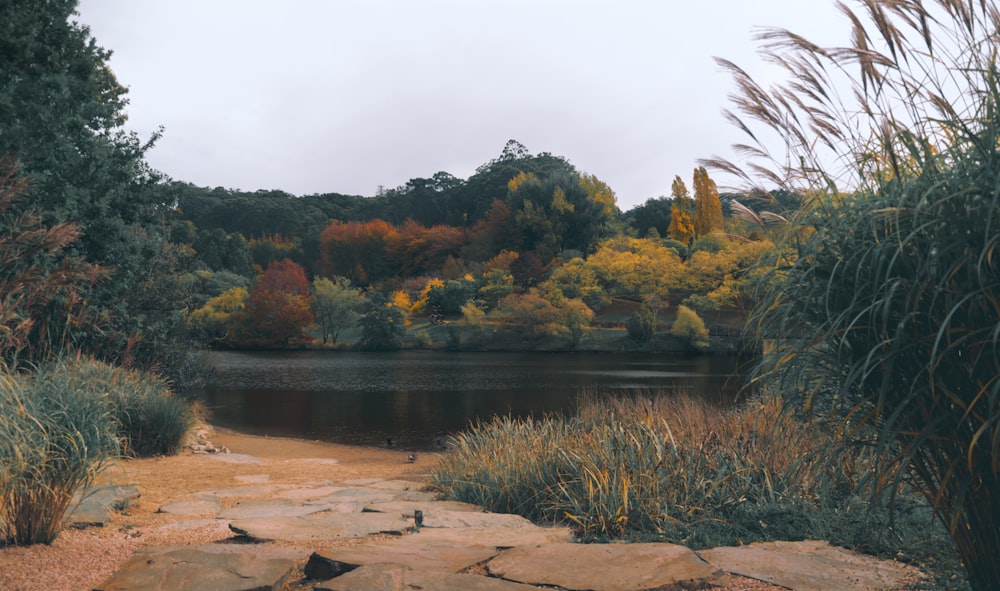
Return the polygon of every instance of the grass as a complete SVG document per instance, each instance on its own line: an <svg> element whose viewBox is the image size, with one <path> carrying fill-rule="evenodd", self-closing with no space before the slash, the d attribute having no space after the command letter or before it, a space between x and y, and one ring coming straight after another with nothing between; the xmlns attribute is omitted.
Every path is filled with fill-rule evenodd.
<svg viewBox="0 0 1000 591"><path fill-rule="evenodd" d="M109 460L122 454L145 456L175 452L194 420L193 410L186 402L171 396L164 383L154 376L89 360L62 361L42 365L34 373L14 374L0 373L0 544L21 545L52 542L58 534L62 520L76 492L89 485Z"/></svg>
<svg viewBox="0 0 1000 591"><path fill-rule="evenodd" d="M584 395L575 416L538 419L499 418L478 423L453 438L453 451L444 456L431 480L448 498L479 504L492 511L515 512L538 522L569 524L582 541L653 540L680 543L696 549L761 541L819 539L878 555L918 561L953 556L945 531L933 523L931 510L920 497L900 491L895 510L866 493L866 478L876 457L859 448L841 448L833 435L786 414L775 399L760 399L736 409L722 409L689 396L648 393L641 395Z"/></svg>

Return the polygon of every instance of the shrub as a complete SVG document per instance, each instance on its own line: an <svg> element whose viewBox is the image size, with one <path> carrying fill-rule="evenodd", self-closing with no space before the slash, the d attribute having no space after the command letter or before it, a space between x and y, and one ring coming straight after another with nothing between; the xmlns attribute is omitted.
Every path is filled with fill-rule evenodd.
<svg viewBox="0 0 1000 591"><path fill-rule="evenodd" d="M679 305L676 318L670 332L674 335L686 339L693 346L699 349L703 349L709 347L709 332L700 316L692 309L684 305Z"/></svg>
<svg viewBox="0 0 1000 591"><path fill-rule="evenodd" d="M161 379L149 373L116 367L99 361L80 359L69 363L61 363L45 368L46 372L61 375L68 385L89 396L102 400L107 409L109 420L113 422L124 453L131 456L146 457L176 453L185 435L193 426L195 418L191 405L186 401L172 395L166 383Z"/></svg>
<svg viewBox="0 0 1000 591"><path fill-rule="evenodd" d="M89 484L104 465L118 450L118 440L103 400L76 386L76 378L60 363L39 371L36 376L0 375L0 539L7 544L52 543L59 531L62 520L77 490Z"/></svg>
<svg viewBox="0 0 1000 591"><path fill-rule="evenodd" d="M640 343L645 343L651 340L655 333L655 328L653 314L647 308L642 309L632 313L626 318L626 328L628 336L633 340Z"/></svg>

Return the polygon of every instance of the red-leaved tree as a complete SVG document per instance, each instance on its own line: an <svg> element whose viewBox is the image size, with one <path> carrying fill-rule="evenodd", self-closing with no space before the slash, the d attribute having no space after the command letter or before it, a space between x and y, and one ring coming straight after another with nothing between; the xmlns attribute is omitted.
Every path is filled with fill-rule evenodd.
<svg viewBox="0 0 1000 591"><path fill-rule="evenodd" d="M292 339L301 337L304 330L313 324L314 318L309 299L309 282L302 267L289 259L285 259L270 264L251 290L246 306L246 314L250 327L268 342L286 344Z"/></svg>

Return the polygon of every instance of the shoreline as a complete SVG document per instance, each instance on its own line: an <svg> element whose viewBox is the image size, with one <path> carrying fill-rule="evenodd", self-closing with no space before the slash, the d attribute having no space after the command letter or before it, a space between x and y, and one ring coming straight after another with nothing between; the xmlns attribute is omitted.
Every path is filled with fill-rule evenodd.
<svg viewBox="0 0 1000 591"><path fill-rule="evenodd" d="M201 425L209 442L218 448L226 447L230 453L207 454L194 452L188 445L175 455L140 459L121 459L110 463L96 484L137 484L140 496L121 511L115 511L105 527L65 528L51 545L42 544L25 547L0 547L0 587L7 591L76 591L95 588L110 576L138 550L154 546L216 543L235 536L229 529L209 520L158 512L166 502L193 496L198 492L215 489L259 487L253 499L265 499L291 487L341 484L350 481L402 479L427 484L440 454L422 451L411 464L407 451L295 438L254 435L211 425ZM237 505L241 497L234 496L227 504ZM266 485L274 489L270 496L265 489Z"/></svg>

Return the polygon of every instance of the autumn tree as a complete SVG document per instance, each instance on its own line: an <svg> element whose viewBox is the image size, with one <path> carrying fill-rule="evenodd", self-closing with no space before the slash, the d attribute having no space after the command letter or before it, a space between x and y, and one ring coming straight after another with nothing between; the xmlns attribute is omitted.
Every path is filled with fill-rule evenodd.
<svg viewBox="0 0 1000 591"><path fill-rule="evenodd" d="M531 339L540 339L546 336L558 336L566 330L560 322L560 311L536 289L532 289L525 293L513 293L505 297L501 302L499 308L502 314L514 324L520 327L524 334Z"/></svg>
<svg viewBox="0 0 1000 591"><path fill-rule="evenodd" d="M693 225L696 236L705 236L723 228L723 219L722 208L716 184L709 176L705 168L701 166L695 169L693 178L694 190L694 204Z"/></svg>
<svg viewBox="0 0 1000 591"><path fill-rule="evenodd" d="M246 318L245 308L249 295L248 291L242 286L233 287L210 299L202 306L191 312L187 317L189 327L199 340L206 343L215 342L229 343L240 338L243 334L243 322Z"/></svg>
<svg viewBox="0 0 1000 591"><path fill-rule="evenodd" d="M691 241L695 234L695 229L693 219L693 204L685 184L679 176L675 176L671 189L671 219L668 231L670 238L686 245Z"/></svg>
<svg viewBox="0 0 1000 591"><path fill-rule="evenodd" d="M386 255L388 245L395 240L399 230L384 220L378 219L366 222L349 222L333 221L320 233L320 258L325 275L346 277L356 284L364 286L393 275L397 272Z"/></svg>
<svg viewBox="0 0 1000 591"><path fill-rule="evenodd" d="M303 268L288 258L271 264L253 287L249 295L246 306L247 318L257 332L266 340L270 342L286 344L292 339L301 336L304 329L313 323L314 318L309 299L310 287Z"/></svg>
<svg viewBox="0 0 1000 591"><path fill-rule="evenodd" d="M352 287L349 280L343 277L335 277L331 279L318 277L313 279L310 301L317 328L320 332L323 344L330 342L335 345L342 330L355 326L360 316L360 309L364 302L364 297L358 289Z"/></svg>

